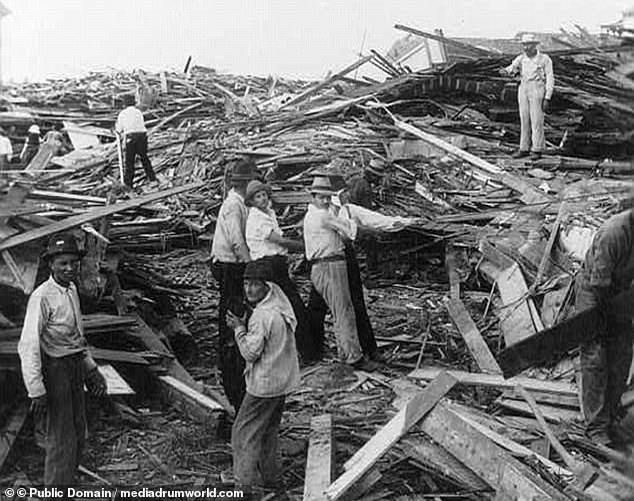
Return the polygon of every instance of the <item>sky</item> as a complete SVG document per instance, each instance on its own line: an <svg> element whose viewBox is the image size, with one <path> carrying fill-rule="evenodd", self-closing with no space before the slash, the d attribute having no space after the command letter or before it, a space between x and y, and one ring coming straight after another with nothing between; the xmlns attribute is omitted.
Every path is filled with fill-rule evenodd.
<svg viewBox="0 0 634 501"><path fill-rule="evenodd" d="M366 52L371 48L384 52L403 34L392 27L398 23L429 31L441 27L446 36L512 37L519 31L558 31L560 27L572 28L575 23L597 32L601 24L619 21L621 11L634 4L633 0L276 0L1 0L13 12L2 20L1 62L3 79L21 81L80 75L92 70L143 68L147 70L182 70L189 54L195 63L235 74L270 75L316 79L346 66L355 60L362 48Z"/></svg>

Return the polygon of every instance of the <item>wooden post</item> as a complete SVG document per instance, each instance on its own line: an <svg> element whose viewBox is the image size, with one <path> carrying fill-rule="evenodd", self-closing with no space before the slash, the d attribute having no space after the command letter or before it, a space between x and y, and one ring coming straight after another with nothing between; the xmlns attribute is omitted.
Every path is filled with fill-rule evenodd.
<svg viewBox="0 0 634 501"><path fill-rule="evenodd" d="M311 420L311 427L306 465L305 479L303 501L326 501L325 491L331 482L334 470L334 446L332 416L328 414L313 417Z"/></svg>

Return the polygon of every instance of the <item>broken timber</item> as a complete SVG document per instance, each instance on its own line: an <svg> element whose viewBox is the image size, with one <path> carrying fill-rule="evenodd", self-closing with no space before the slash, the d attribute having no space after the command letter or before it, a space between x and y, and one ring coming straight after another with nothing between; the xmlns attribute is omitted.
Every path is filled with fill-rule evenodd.
<svg viewBox="0 0 634 501"><path fill-rule="evenodd" d="M304 488L303 501L322 501L326 499L325 494L326 489L331 484L334 468L334 448L332 416L328 414L316 416L311 419L311 428L305 474L305 483Z"/></svg>
<svg viewBox="0 0 634 501"><path fill-rule="evenodd" d="M186 411L187 414L207 425L215 426L220 412L224 412L224 407L212 399L172 376L166 375L158 378L169 399L180 404L180 409Z"/></svg>
<svg viewBox="0 0 634 501"><path fill-rule="evenodd" d="M326 494L330 501L335 501L341 498L350 487L362 477L387 450L395 443L413 426L429 412L436 404L456 383L455 379L446 373L441 373L428 386L410 401L376 434L358 451L344 465L345 472L328 487Z"/></svg>
<svg viewBox="0 0 634 501"><path fill-rule="evenodd" d="M52 235L59 232L65 231L91 221L126 210L144 205L154 201L194 189L206 184L202 182L195 182L139 197L131 200L98 208L85 213L69 217L63 220L10 237L0 243L0 251L21 245L25 243Z"/></svg>
<svg viewBox="0 0 634 501"><path fill-rule="evenodd" d="M502 374L501 369L481 335L475 323L463 303L460 299L450 299L447 304L447 309L453 321L463 338L473 358L481 371L494 374Z"/></svg>
<svg viewBox="0 0 634 501"><path fill-rule="evenodd" d="M578 392L573 385L560 381L540 380L521 376L505 379L502 375L479 373L472 373L464 371L454 370L446 370L447 373L457 380L458 385L493 387L502 390L509 390L514 389L517 384L520 384L530 391L576 397ZM408 373L408 377L425 381L431 381L446 369L432 368L421 368Z"/></svg>

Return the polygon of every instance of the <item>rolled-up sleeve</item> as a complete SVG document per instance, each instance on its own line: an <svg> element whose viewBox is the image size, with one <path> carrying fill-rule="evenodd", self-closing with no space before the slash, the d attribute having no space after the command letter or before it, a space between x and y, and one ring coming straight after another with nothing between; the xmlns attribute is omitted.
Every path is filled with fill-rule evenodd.
<svg viewBox="0 0 634 501"><path fill-rule="evenodd" d="M522 58L521 54L514 59L510 65L504 68L509 75L514 75L518 73L520 71L520 67Z"/></svg>
<svg viewBox="0 0 634 501"><path fill-rule="evenodd" d="M44 395L46 391L43 380L40 347L40 336L47 314L45 300L39 295L32 295L29 300L23 327L18 347L18 353L20 357L23 378L29 397L34 398Z"/></svg>

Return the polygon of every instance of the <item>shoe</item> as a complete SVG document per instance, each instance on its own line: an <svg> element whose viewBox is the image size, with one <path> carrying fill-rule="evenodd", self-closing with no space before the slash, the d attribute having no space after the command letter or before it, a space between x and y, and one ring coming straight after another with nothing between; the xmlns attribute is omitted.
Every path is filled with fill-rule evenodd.
<svg viewBox="0 0 634 501"><path fill-rule="evenodd" d="M379 368L379 364L372 360L368 359L364 357L358 361L352 364L352 367L356 370L361 370L367 372L373 372Z"/></svg>
<svg viewBox="0 0 634 501"><path fill-rule="evenodd" d="M375 351L369 355L369 359L372 361L379 363L384 363L388 362L386 357L383 353L378 350Z"/></svg>
<svg viewBox="0 0 634 501"><path fill-rule="evenodd" d="M530 155L530 160L534 160L532 161L538 160L540 159L542 155L541 152L531 152Z"/></svg>
<svg viewBox="0 0 634 501"><path fill-rule="evenodd" d="M514 159L524 158L525 157L529 156L530 152L528 151L523 150L519 150L514 153L513 153L511 157Z"/></svg>

